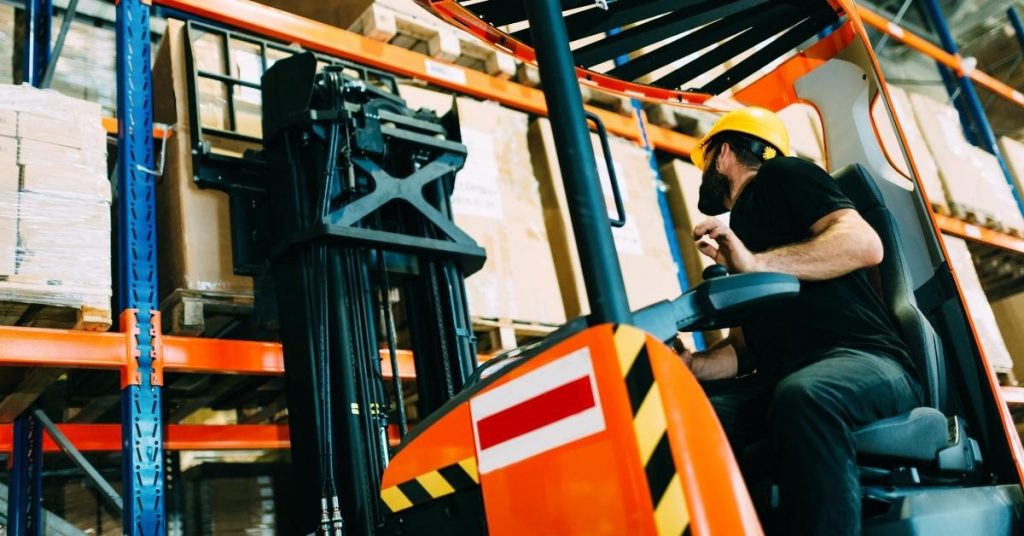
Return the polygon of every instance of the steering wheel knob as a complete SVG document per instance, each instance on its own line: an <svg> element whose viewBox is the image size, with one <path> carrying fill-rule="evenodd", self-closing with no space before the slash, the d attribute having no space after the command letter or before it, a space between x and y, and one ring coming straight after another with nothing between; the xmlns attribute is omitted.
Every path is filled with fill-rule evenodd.
<svg viewBox="0 0 1024 536"><path fill-rule="evenodd" d="M703 269L702 276L703 280L707 280L715 278L727 276L728 274L727 268L725 266L718 264L713 264Z"/></svg>

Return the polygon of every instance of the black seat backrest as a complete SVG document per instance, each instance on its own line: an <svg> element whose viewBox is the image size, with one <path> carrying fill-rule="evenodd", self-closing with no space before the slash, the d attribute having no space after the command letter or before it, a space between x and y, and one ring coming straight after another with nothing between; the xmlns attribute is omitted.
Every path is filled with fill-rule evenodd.
<svg viewBox="0 0 1024 536"><path fill-rule="evenodd" d="M844 194L852 201L863 218L873 227L880 237L884 247L884 258L878 268L883 300L893 317L918 371L927 405L942 410L944 402L945 375L941 341L927 317L918 309L901 236L895 220L886 205L874 179L865 167L855 163L832 173Z"/></svg>

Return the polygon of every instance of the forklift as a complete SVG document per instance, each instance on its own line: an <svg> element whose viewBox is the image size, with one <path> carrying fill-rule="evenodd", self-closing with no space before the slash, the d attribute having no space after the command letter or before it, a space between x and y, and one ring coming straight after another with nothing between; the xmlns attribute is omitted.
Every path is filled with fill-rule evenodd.
<svg viewBox="0 0 1024 536"><path fill-rule="evenodd" d="M236 270L258 277L258 299L276 306L285 360L294 476L289 534L512 534L763 534L752 496L771 498L774 486L769 462L763 482L746 482L703 389L670 346L679 332L732 327L799 293L800 281L781 273L728 274L720 265L707 270L703 281L677 298L629 310L587 124L600 119L584 112L580 83L638 98L721 112L716 96L731 89L740 103L778 110L797 101L814 105L823 123L828 170L883 240L886 258L876 270L881 292L923 378L926 405L855 431L863 493L864 534L1015 534L1023 528L1022 447L980 345L866 33L849 0L734 0L719 2L642 0L417 0L440 18L540 68L591 313L570 321L541 341L478 364L463 280L484 264L487 254L452 221L451 196L467 151L459 138L457 110L444 117L406 107L386 73L323 61L307 51L277 62L263 74L263 148L228 166L200 145L194 153L200 185L230 191ZM390 292L399 287L407 298L420 411L428 417L406 433ZM875 132L889 127L897 133L899 152L886 151ZM378 341L385 341L394 383L386 384ZM387 426L397 421L404 435L396 449L389 447ZM889 110L890 124L874 124L872 105ZM695 86L706 72L732 59L731 67ZM653 44L684 34L667 46L648 50ZM608 69L607 62L623 55L629 59Z"/></svg>

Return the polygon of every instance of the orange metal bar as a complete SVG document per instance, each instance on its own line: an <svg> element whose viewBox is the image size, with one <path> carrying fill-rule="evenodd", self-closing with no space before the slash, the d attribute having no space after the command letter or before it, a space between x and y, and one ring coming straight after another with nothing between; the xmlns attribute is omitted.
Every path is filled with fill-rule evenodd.
<svg viewBox="0 0 1024 536"><path fill-rule="evenodd" d="M1024 240L1013 236L965 222L959 219L935 213L935 219L942 232L965 239L1018 253L1024 254Z"/></svg>
<svg viewBox="0 0 1024 536"><path fill-rule="evenodd" d="M154 139L161 140L165 138L169 138L173 135L173 131L168 126L156 123L154 123L153 130L153 135ZM101 122L103 127L108 134L116 136L118 132L118 128L117 119L114 117L102 117Z"/></svg>
<svg viewBox="0 0 1024 536"><path fill-rule="evenodd" d="M287 42L404 76L414 77L467 95L492 100L528 113L547 116L547 109L542 91L429 57L416 52L373 40L348 31L246 0L154 0L154 3ZM641 139L639 126L632 116L627 116L588 106L587 109L599 115L609 131L617 135L637 141ZM650 127L656 149L687 157L694 142L673 135L658 127Z"/></svg>
<svg viewBox="0 0 1024 536"><path fill-rule="evenodd" d="M981 85L1000 96L1017 104L1024 107L1024 95L1008 85L977 69L965 70L961 56L950 54L921 37L893 23L882 16L861 5L857 5L857 11L863 21L895 39L943 64L961 75L965 74Z"/></svg>
<svg viewBox="0 0 1024 536"><path fill-rule="evenodd" d="M286 449L290 447L288 425L170 425L165 428L164 447L169 450L243 450ZM59 428L80 452L113 452L121 450L121 424L58 424ZM0 452L10 452L12 447L12 424L0 425ZM43 452L54 453L62 451L48 434L44 434Z"/></svg>

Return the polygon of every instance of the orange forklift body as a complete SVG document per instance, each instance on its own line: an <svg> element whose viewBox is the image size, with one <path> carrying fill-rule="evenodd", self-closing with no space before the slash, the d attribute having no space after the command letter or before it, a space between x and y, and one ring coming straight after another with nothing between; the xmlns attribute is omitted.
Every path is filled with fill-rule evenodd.
<svg viewBox="0 0 1024 536"><path fill-rule="evenodd" d="M496 372L481 389L447 409L437 421L424 425L392 460L384 476L382 498L392 513L421 504L417 500L438 501L459 490L456 481L481 487L488 531L493 536L532 534L645 535L680 535L689 527L694 534L759 534L760 525L728 442L701 387L671 348L631 326L600 325L587 329L514 367Z"/></svg>

